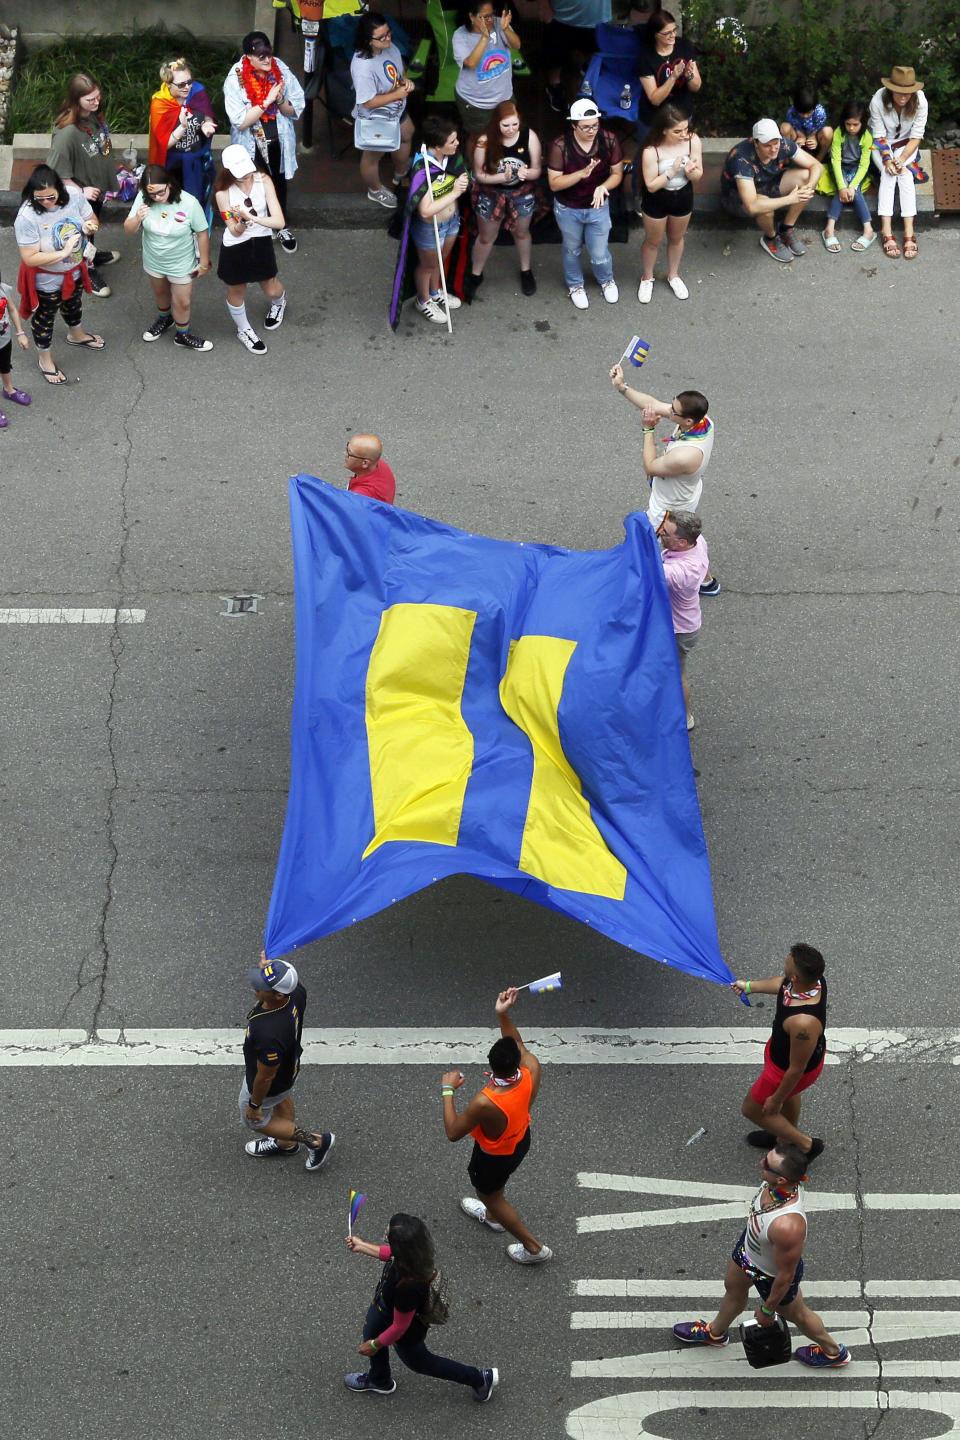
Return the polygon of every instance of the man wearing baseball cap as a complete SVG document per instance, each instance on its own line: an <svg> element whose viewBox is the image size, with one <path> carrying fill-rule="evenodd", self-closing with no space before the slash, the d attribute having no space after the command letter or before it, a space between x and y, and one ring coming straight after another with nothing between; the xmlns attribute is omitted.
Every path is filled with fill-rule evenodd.
<svg viewBox="0 0 960 1440"><path fill-rule="evenodd" d="M306 1170L318 1170L323 1166L336 1140L333 1132L308 1132L296 1124L292 1094L302 1053L301 1036L307 994L293 966L281 960L269 961L262 950L259 964L248 971L248 980L256 993L256 1003L248 1014L243 1046L245 1073L238 1100L241 1120L262 1137L246 1143L245 1152L253 1158L282 1158L298 1153L301 1143L307 1148Z"/></svg>
<svg viewBox="0 0 960 1440"><path fill-rule="evenodd" d="M795 233L794 224L813 196L823 167L812 154L794 141L783 138L775 121L765 117L754 125L751 138L741 141L729 151L722 171L720 196L722 208L736 218L752 218L759 228L761 248L776 261L786 264L805 253L805 247Z"/></svg>

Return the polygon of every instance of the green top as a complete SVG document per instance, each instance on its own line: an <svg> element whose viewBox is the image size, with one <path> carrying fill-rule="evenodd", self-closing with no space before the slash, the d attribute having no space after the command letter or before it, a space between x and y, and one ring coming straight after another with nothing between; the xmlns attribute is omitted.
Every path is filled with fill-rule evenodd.
<svg viewBox="0 0 960 1440"><path fill-rule="evenodd" d="M830 169L835 188L838 191L847 185L842 173L841 158L844 141L847 137L842 124L838 124L834 132L830 156ZM860 147L860 159L856 173L849 182L850 187L854 189L858 188L866 176L870 165L873 137L869 129L864 126L859 137Z"/></svg>
<svg viewBox="0 0 960 1440"><path fill-rule="evenodd" d="M149 272L163 276L187 278L197 266L197 253L194 235L207 230L207 219L198 201L187 192L183 192L176 202L148 202L147 215L141 229L144 268ZM132 217L144 209L144 195L139 192L130 211Z"/></svg>
<svg viewBox="0 0 960 1440"><path fill-rule="evenodd" d="M108 130L92 119L79 125L70 125L54 130L47 162L64 180L73 180L81 187L94 186L102 191L117 190L117 167Z"/></svg>

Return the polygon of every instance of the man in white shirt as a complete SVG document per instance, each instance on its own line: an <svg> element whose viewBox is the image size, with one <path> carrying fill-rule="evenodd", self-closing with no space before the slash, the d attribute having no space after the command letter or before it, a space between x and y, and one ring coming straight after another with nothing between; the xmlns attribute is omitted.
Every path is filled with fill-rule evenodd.
<svg viewBox="0 0 960 1440"><path fill-rule="evenodd" d="M659 400L626 384L622 367L618 363L609 372L612 385L643 413L643 465L651 488L647 514L654 529L658 532L665 513L695 512L701 499L703 477L712 454L715 432L714 422L708 416L708 401L700 391L688 390L680 392L669 402ZM660 418L672 419L675 427L662 454L657 454L655 430ZM720 581L708 573L700 590L701 595L714 596L720 594Z"/></svg>

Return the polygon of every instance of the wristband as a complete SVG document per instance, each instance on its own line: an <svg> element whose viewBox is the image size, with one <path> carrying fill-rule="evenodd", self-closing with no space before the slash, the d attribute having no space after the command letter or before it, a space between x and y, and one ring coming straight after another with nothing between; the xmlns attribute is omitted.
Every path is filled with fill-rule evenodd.
<svg viewBox="0 0 960 1440"><path fill-rule="evenodd" d="M442 1098L451 1097L454 1095L454 1089L448 1086L442 1088L441 1092Z"/></svg>
<svg viewBox="0 0 960 1440"><path fill-rule="evenodd" d="M748 997L752 992L752 982L748 980L745 985L745 992Z"/></svg>
<svg viewBox="0 0 960 1440"><path fill-rule="evenodd" d="M650 434L655 433L656 427L652 426L648 427L644 426L643 431L644 434Z"/></svg>
<svg viewBox="0 0 960 1440"><path fill-rule="evenodd" d="M776 1311L768 1308L762 1301L759 1306L760 1312L769 1317L773 1317L776 1315Z"/></svg>
<svg viewBox="0 0 960 1440"><path fill-rule="evenodd" d="M368 1342L371 1349L371 1353L375 1353L380 1348L380 1343L377 1339L373 1339Z"/></svg>
<svg viewBox="0 0 960 1440"><path fill-rule="evenodd" d="M262 1108L261 1102L255 1102L251 1097L247 1102L249 1108L256 1109L258 1110Z"/></svg>

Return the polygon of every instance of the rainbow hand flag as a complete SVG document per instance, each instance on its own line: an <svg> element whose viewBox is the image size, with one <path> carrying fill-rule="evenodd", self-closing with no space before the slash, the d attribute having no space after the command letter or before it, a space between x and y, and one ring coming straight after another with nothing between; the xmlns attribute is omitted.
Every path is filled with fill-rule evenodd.
<svg viewBox="0 0 960 1440"><path fill-rule="evenodd" d="M348 1234L352 1236L353 1232L353 1227L358 1217L361 1210L366 1202L366 1196L358 1191L351 1189L349 1195Z"/></svg>

